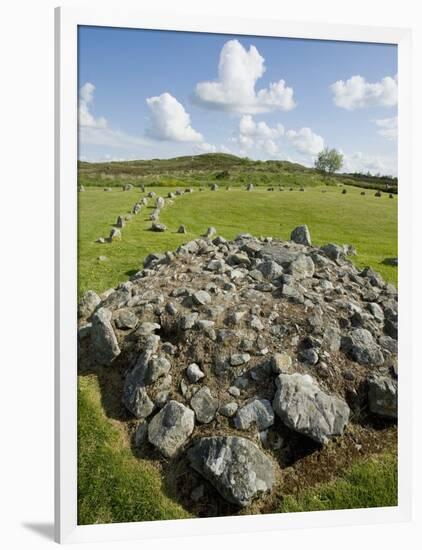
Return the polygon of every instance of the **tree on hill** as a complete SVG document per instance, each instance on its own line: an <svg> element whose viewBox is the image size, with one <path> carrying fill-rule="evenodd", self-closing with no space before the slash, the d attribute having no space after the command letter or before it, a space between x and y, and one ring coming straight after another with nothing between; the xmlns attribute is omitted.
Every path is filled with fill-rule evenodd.
<svg viewBox="0 0 422 550"><path fill-rule="evenodd" d="M343 155L334 148L330 149L327 147L319 153L317 158L315 162L315 168L320 171L325 173L332 174L337 171L342 167L343 163Z"/></svg>

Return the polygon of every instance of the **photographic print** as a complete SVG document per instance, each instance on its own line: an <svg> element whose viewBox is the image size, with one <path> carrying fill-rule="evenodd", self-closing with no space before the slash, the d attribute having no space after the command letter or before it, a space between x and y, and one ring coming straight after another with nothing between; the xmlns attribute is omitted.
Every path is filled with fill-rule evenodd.
<svg viewBox="0 0 422 550"><path fill-rule="evenodd" d="M397 176L398 48L395 44L118 28L82 25L78 27L78 290L77 525L387 507L397 506L398 180Z"/></svg>

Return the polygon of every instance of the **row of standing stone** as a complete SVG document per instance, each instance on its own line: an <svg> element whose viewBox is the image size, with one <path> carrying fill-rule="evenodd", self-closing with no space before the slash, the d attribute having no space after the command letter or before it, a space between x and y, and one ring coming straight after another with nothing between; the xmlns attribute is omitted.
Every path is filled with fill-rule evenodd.
<svg viewBox="0 0 422 550"><path fill-rule="evenodd" d="M155 199L155 207L149 217L151 224L150 231L163 232L168 229L164 224L160 222L160 214L165 205L171 205L176 197L184 194L193 192L193 188L188 188L184 190L177 189L175 192L168 192L167 199L157 195L154 191L150 191L146 196L140 198L133 206L130 213L123 215L119 215L108 237L100 237L94 242L103 244L108 242L109 243L122 238L122 230L128 221L132 219L133 215L138 215L144 207L148 205L150 199ZM183 224L178 227L178 233L186 233L186 228ZM127 184L123 187L123 191L129 191L133 189L132 184ZM145 193L145 188L142 184L141 189ZM111 191L111 188L105 188L104 191Z"/></svg>

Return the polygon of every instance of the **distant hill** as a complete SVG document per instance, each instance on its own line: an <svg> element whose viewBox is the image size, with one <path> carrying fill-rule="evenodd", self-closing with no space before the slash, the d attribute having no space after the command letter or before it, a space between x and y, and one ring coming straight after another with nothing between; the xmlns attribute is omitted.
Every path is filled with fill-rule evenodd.
<svg viewBox="0 0 422 550"><path fill-rule="evenodd" d="M78 181L84 185L120 185L131 181L134 185L165 186L189 186L206 185L216 182L225 185L235 186L251 182L256 185L311 186L328 184L329 185L348 184L366 188L377 189L397 193L397 178L385 176L372 176L368 174L337 174L330 176L322 174L314 169L293 162L272 160L264 161L255 161L248 158L222 153L208 153L199 155L178 157L169 159L157 159L92 163L82 161L78 161Z"/></svg>

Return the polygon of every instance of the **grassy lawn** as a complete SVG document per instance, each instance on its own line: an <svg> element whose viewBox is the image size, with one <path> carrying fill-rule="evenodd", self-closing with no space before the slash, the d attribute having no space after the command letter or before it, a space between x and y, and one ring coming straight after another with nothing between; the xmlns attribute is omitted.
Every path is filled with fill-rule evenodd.
<svg viewBox="0 0 422 550"><path fill-rule="evenodd" d="M79 377L78 406L78 524L89 524L187 518L189 514L179 505L163 494L160 474L155 467L146 461L134 457L119 428L108 419L102 410L98 385L94 378Z"/></svg>
<svg viewBox="0 0 422 550"><path fill-rule="evenodd" d="M294 512L349 509L392 506L397 506L397 489L398 485L397 472L397 455L392 453L378 455L354 464L344 475L332 482L302 492L294 496L290 495L284 498L280 506L279 512Z"/></svg>
<svg viewBox="0 0 422 550"><path fill-rule="evenodd" d="M119 187L108 193L99 188L87 188L84 193L79 193L79 293L89 289L101 292L126 280L141 267L144 257L150 252L172 250L182 243L198 237L212 224L223 237L231 238L242 232L288 239L293 228L302 223L308 224L314 244L321 245L329 242L353 244L359 253L353 260L359 268L369 265L381 273L386 280L397 283L397 267L383 264L384 259L397 256L397 196L392 200L384 193L381 198L376 198L373 191L367 191L365 196L360 195L361 189L349 186L345 195L336 187L308 187L305 192L296 191L269 192L264 188L256 188L252 193L236 187L228 191L221 187L217 192L206 191L187 194L176 198L173 205L165 207L160 220L167 225L168 231L164 233L154 233L148 230L151 224L148 218L151 209L145 209L129 221L123 231L123 241L100 245L94 241L100 236L107 236L118 215L128 213L141 194L138 188L124 193ZM188 235L180 235L175 232L181 223L187 225ZM166 195L169 188L155 188L157 194ZM108 260L101 262L97 259L101 255L106 255Z"/></svg>

